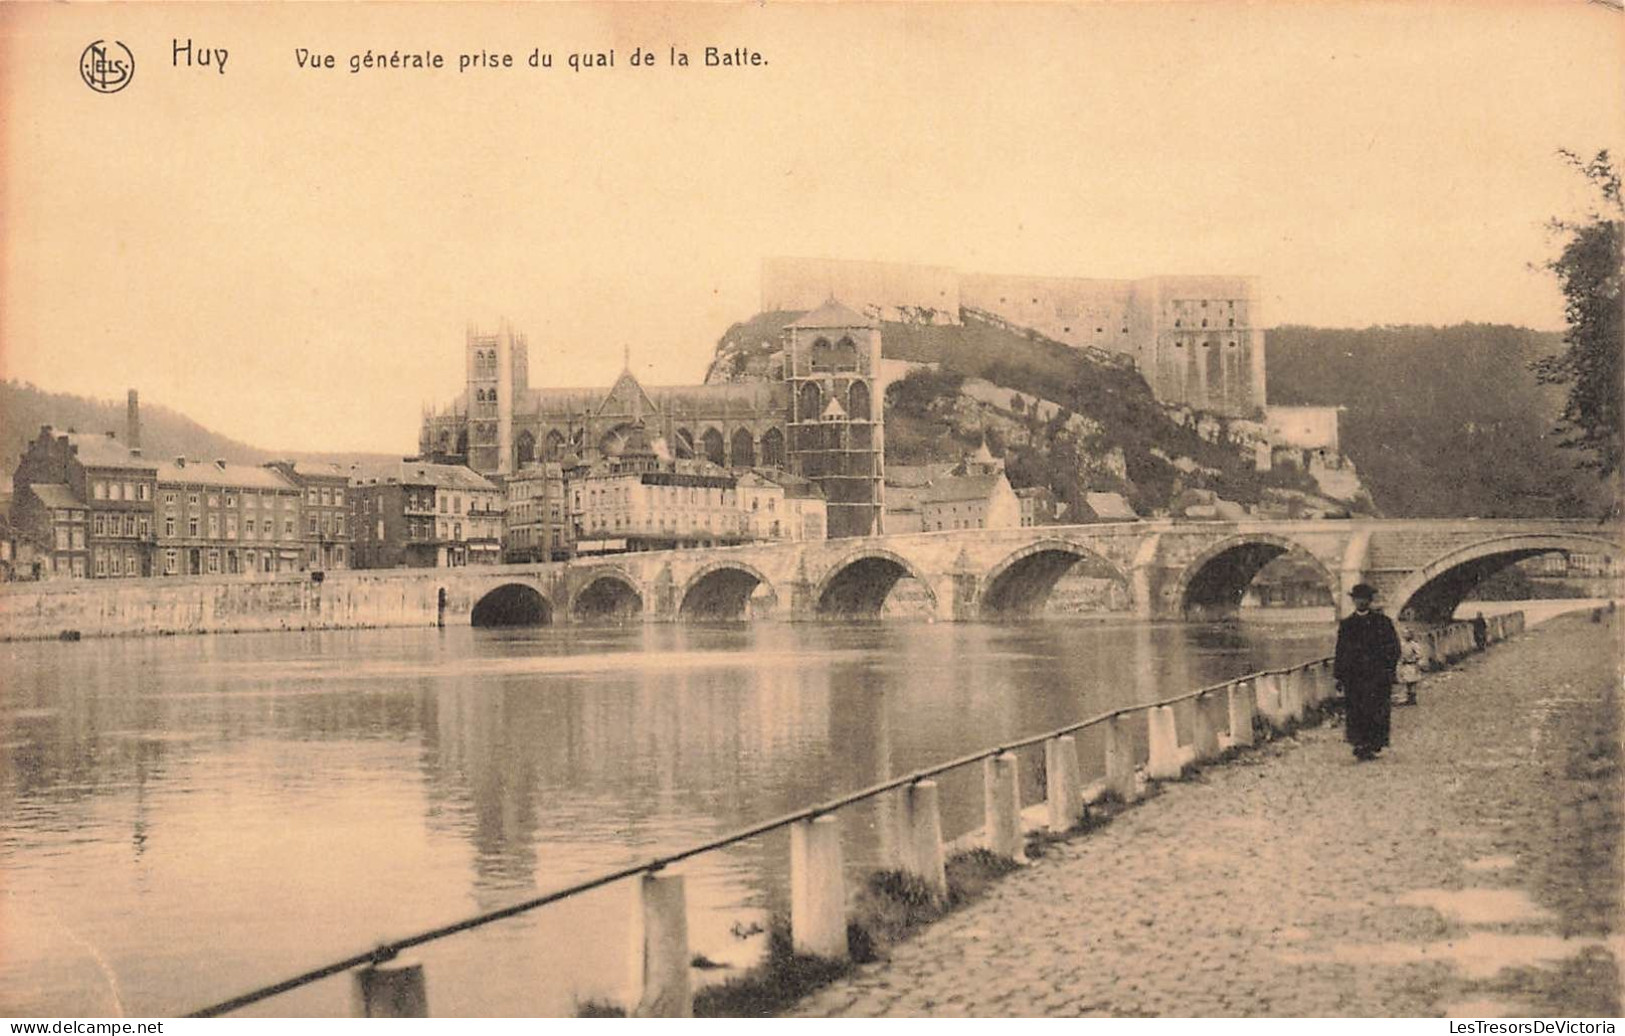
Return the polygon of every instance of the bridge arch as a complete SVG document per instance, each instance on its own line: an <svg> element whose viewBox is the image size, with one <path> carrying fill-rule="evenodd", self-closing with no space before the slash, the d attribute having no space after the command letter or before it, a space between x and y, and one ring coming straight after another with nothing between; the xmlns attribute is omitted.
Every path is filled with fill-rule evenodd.
<svg viewBox="0 0 1625 1036"><path fill-rule="evenodd" d="M1473 587L1496 572L1518 561L1548 553L1602 553L1613 557L1617 563L1625 554L1620 545L1604 538L1577 533L1539 533L1500 536L1451 551L1411 573L1391 596L1396 612L1419 621L1437 623L1449 621Z"/></svg>
<svg viewBox="0 0 1625 1036"><path fill-rule="evenodd" d="M749 602L761 586L776 594L771 583L759 569L738 560L724 560L708 564L700 569L687 581L679 598L679 616L685 619L704 620L736 620L749 618Z"/></svg>
<svg viewBox="0 0 1625 1036"><path fill-rule="evenodd" d="M554 607L546 595L533 586L524 583L507 582L490 589L477 600L470 615L470 625L479 628L528 627L552 625ZM439 592L443 603L445 591Z"/></svg>
<svg viewBox="0 0 1625 1036"><path fill-rule="evenodd" d="M1042 610L1059 580L1083 562L1106 573L1121 586L1125 603L1132 604L1132 582L1117 564L1093 550L1060 538L1045 538L1014 551L989 570L984 579L981 597L981 610L984 617L1009 617L1036 614Z"/></svg>
<svg viewBox="0 0 1625 1036"><path fill-rule="evenodd" d="M861 617L878 617L888 598L902 579L911 578L925 589L932 615L936 614L938 602L935 593L921 572L907 559L885 548L867 547L848 554L833 564L818 585L814 597L816 611L820 616Z"/></svg>
<svg viewBox="0 0 1625 1036"><path fill-rule="evenodd" d="M579 587L572 595L569 602L569 614L578 622L630 621L641 617L645 606L645 598L637 580L627 571L617 566L595 566L583 573Z"/></svg>
<svg viewBox="0 0 1625 1036"><path fill-rule="evenodd" d="M1180 614L1188 617L1215 616L1234 613L1238 609L1247 590L1262 569L1277 558L1290 553L1308 562L1316 572L1335 601L1340 583L1323 562L1301 544L1287 537L1270 533L1252 532L1226 538L1208 548L1186 565L1177 581L1174 598Z"/></svg>

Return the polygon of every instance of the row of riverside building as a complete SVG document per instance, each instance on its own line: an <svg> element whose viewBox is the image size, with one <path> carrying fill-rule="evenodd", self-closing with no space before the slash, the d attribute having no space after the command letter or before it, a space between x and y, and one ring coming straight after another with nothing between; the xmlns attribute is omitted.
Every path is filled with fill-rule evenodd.
<svg viewBox="0 0 1625 1036"><path fill-rule="evenodd" d="M510 475L488 478L464 465L416 458L366 466L278 460L260 465L143 456L134 391L125 438L42 427L15 468L5 567L10 578L131 578L159 576L243 576L356 568L436 567L564 560L576 555L723 545L763 540L823 539L828 532L824 495L811 481L776 469L727 469L703 460L677 459L639 424L612 454L528 465Z"/></svg>
<svg viewBox="0 0 1625 1036"><path fill-rule="evenodd" d="M772 372L753 382L645 389L627 368L609 389L530 389L525 339L505 326L493 335L470 329L466 342L467 390L448 407L425 414L416 458L349 466L286 460L257 465L144 456L136 392L131 391L124 439L44 427L27 447L14 474L9 539L0 538L0 566L10 578L236 576L359 568L431 567L557 561L582 555L1049 523L1061 517L1055 501L1040 490L1017 495L985 447L963 464L888 477L884 459L884 388L877 322L831 298L782 327Z"/></svg>

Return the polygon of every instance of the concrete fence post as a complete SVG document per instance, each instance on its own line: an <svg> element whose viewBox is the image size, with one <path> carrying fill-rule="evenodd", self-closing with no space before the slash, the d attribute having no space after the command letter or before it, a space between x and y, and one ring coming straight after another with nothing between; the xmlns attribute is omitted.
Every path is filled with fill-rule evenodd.
<svg viewBox="0 0 1625 1036"><path fill-rule="evenodd" d="M839 820L835 815L828 814L792 824L790 842L791 927L793 948L798 952L834 959L844 959L847 954L846 921L846 896Z"/></svg>
<svg viewBox="0 0 1625 1036"><path fill-rule="evenodd" d="M1157 780L1167 780L1178 779L1182 774L1182 765L1177 737L1177 729L1174 710L1169 706L1158 706L1147 710L1147 730L1149 754L1147 769L1148 776Z"/></svg>
<svg viewBox="0 0 1625 1036"><path fill-rule="evenodd" d="M947 885L939 803L939 789L935 781L923 780L905 786L899 792L897 848L899 869L920 879L939 900L947 896Z"/></svg>
<svg viewBox="0 0 1625 1036"><path fill-rule="evenodd" d="M692 1017L692 994L690 982L691 957L688 940L683 876L645 873L638 880L633 925L633 1017Z"/></svg>
<svg viewBox="0 0 1625 1036"><path fill-rule="evenodd" d="M1194 757L1197 762L1203 762L1217 758L1220 751L1216 721L1213 715L1212 704L1214 697L1208 694L1202 694L1191 700L1192 734Z"/></svg>
<svg viewBox="0 0 1625 1036"><path fill-rule="evenodd" d="M1301 670L1290 670L1280 676L1279 681L1282 714L1286 719L1301 721L1304 714L1303 686L1301 678Z"/></svg>
<svg viewBox="0 0 1625 1036"><path fill-rule="evenodd" d="M1048 740L1045 744L1045 767L1049 828L1052 833L1062 833L1078 825L1083 816L1081 773L1075 739L1068 734Z"/></svg>
<svg viewBox="0 0 1625 1036"><path fill-rule="evenodd" d="M1273 727L1282 727L1284 723L1279 678L1276 674L1262 674L1255 679L1256 695L1256 708Z"/></svg>
<svg viewBox="0 0 1625 1036"><path fill-rule="evenodd" d="M424 968L421 963L405 963L397 961L388 966L370 966L353 972L352 999L353 1016L364 1018L429 1018Z"/></svg>
<svg viewBox="0 0 1625 1036"><path fill-rule="evenodd" d="M1137 785L1132 743L1124 716L1113 716L1104 725L1103 751L1106 788L1117 795L1125 803L1133 801L1137 796Z"/></svg>
<svg viewBox="0 0 1625 1036"><path fill-rule="evenodd" d="M1306 710L1313 710L1319 706L1321 699L1321 687L1318 675L1318 664L1306 664L1299 673L1302 696Z"/></svg>
<svg viewBox="0 0 1625 1036"><path fill-rule="evenodd" d="M1024 859L1019 797L1018 758L1012 753L1004 752L984 760L984 782L985 828L988 848L996 854L1015 859Z"/></svg>
<svg viewBox="0 0 1625 1036"><path fill-rule="evenodd" d="M1254 744L1254 732L1253 727L1255 710L1254 691L1249 680L1230 684L1227 691L1228 722L1232 746L1250 746Z"/></svg>

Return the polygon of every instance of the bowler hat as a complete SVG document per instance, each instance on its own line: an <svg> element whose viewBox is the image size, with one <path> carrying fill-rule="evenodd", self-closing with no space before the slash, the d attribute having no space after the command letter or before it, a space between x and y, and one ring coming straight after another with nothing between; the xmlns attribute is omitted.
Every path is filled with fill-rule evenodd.
<svg viewBox="0 0 1625 1036"><path fill-rule="evenodd" d="M1349 593L1350 598L1372 600L1377 596L1377 592L1375 588L1369 584L1365 583L1359 583L1354 586Z"/></svg>

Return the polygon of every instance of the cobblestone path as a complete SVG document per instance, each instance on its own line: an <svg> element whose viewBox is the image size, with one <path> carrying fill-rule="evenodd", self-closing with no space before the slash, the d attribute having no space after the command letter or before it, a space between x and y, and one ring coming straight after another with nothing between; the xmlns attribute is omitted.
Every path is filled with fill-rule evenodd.
<svg viewBox="0 0 1625 1036"><path fill-rule="evenodd" d="M1050 847L1032 866L999 882L987 896L797 1005L796 1014L870 1016L1612 1016L1620 1013L1620 782L1617 626L1580 617L1556 619L1427 680L1418 707L1395 709L1393 747L1375 762L1355 764L1336 724L1313 729L1176 784L1089 834Z"/></svg>

